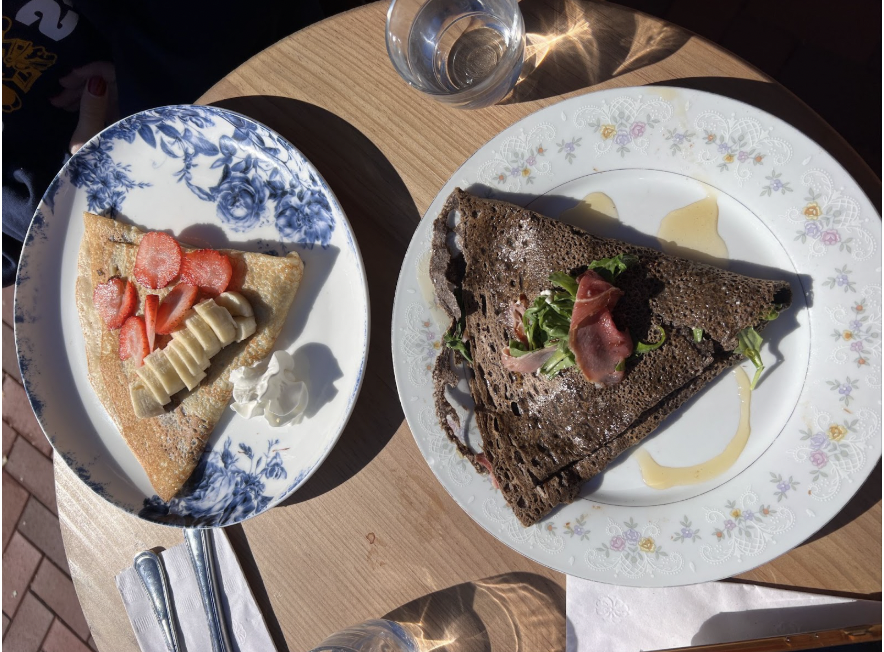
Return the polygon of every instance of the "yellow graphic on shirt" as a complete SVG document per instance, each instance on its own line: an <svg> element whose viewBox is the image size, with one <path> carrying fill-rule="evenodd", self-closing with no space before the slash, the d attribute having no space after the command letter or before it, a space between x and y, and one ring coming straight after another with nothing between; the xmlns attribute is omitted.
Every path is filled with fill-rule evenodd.
<svg viewBox="0 0 884 652"><path fill-rule="evenodd" d="M6 38L7 33L12 25L12 20L3 15L2 20L2 45L3 57L2 94L3 112L12 112L22 107L22 99L16 88L23 93L27 93L42 73L56 62L56 55L47 51L41 46L34 46L32 42L16 38Z"/></svg>

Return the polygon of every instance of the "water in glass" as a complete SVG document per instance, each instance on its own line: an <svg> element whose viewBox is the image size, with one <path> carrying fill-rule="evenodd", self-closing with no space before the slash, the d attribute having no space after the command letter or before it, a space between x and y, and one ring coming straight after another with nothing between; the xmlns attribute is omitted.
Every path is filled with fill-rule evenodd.
<svg viewBox="0 0 884 652"><path fill-rule="evenodd" d="M465 108L477 108L498 102L512 89L521 72L525 47L524 24L516 0L394 0L388 14L387 41L391 59L400 75L414 87L443 101Z"/></svg>

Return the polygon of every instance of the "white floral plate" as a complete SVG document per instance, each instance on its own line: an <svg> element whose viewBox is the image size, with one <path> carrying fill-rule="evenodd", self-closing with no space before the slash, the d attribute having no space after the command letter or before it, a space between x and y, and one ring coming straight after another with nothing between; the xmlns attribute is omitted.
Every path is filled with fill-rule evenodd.
<svg viewBox="0 0 884 652"><path fill-rule="evenodd" d="M258 514L285 499L307 480L331 450L348 420L360 388L366 360L369 325L368 294L363 264L350 225L328 185L304 156L278 134L246 117L217 108L201 106L169 106L130 116L97 135L66 164L43 197L29 229L19 267L15 300L15 332L21 372L35 414L58 454L93 491L122 509L150 521L179 526L225 526ZM271 428L263 418L245 420L228 409L211 435L208 449L187 485L167 504L154 495L150 482L91 388L75 298L78 250L83 232L83 210L114 216L145 229L164 230L193 245L281 254L296 249L306 264L304 278L275 347L293 353L299 373L307 378L310 396L304 421L294 426Z"/></svg>
<svg viewBox="0 0 884 652"><path fill-rule="evenodd" d="M411 241L398 282L393 315L394 368L401 401L415 439L432 470L459 505L494 536L526 556L565 573L597 581L636 586L671 586L713 580L741 573L770 560L804 541L838 513L873 469L881 453L881 316L880 217L854 181L831 156L788 124L753 107L716 95L672 87L614 89L569 99L527 117L488 142L455 173L436 198ZM749 443L732 467L721 476L698 485L655 490L644 484L636 457L626 452L603 474L585 485L578 501L558 508L533 527L523 528L486 476L479 476L446 439L433 413L431 370L445 328L427 279L432 221L455 186L525 205L548 215L653 247L661 220L669 212L708 197L718 199L718 232L728 248L730 270L790 281L795 303L765 330L766 372L751 398ZM740 411L735 372L727 372L678 411L641 445L663 466L690 466L717 456L735 434ZM588 223L573 208L591 193L604 193L620 213L618 222ZM470 430L469 441L482 442L478 432Z"/></svg>

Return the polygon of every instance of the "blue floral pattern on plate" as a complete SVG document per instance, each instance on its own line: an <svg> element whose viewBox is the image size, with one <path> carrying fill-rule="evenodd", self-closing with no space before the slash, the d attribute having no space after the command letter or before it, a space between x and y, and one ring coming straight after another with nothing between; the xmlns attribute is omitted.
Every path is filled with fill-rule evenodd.
<svg viewBox="0 0 884 652"><path fill-rule="evenodd" d="M318 468L338 439L353 408L363 379L368 341L368 297L363 264L348 221L330 188L309 161L278 134L247 117L214 107L172 105L135 114L104 130L71 158L46 191L26 237L18 274L15 310L16 339L23 382L39 422L61 458L91 490L115 506L146 520L174 526L226 526L262 513L289 496ZM306 379L319 385L308 417L296 427L273 429L264 423L224 417L215 429L192 477L169 503L161 501L99 403L89 381L74 290L84 210L131 221L146 229L165 229L190 242L283 255L296 246L305 264L305 277L277 345L302 358L311 371ZM324 368L339 370L325 382L320 380Z"/></svg>
<svg viewBox="0 0 884 652"><path fill-rule="evenodd" d="M242 442L235 451L232 447L232 439L228 436L221 451L206 450L183 492L167 503L156 496L146 499L139 515L149 520L172 523L183 526L214 526L241 521L265 510L274 498L273 494L267 493L266 480L286 479L288 475L281 454L279 439L269 440L265 453L256 455L250 446Z"/></svg>
<svg viewBox="0 0 884 652"><path fill-rule="evenodd" d="M131 144L137 139L176 162L172 173L177 182L182 183L201 200L214 203L218 219L233 232L244 233L270 223L274 224L281 240L311 248L316 244L328 247L335 224L332 209L320 180L310 165L283 139L258 123L238 115L209 107L189 106L174 106L142 112L129 117L112 126L84 147L68 166L70 182L76 187L86 191L89 210L114 216L120 212L130 190L150 187L150 182L132 179L131 165L114 161L113 154L115 145L119 140ZM195 181L194 169L206 165L213 170L219 170L216 182L208 186ZM232 132L217 135L216 121L224 121L232 127Z"/></svg>

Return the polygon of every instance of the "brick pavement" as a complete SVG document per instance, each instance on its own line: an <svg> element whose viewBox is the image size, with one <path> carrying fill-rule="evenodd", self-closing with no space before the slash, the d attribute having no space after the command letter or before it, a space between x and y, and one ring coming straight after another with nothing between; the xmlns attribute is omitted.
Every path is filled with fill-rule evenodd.
<svg viewBox="0 0 884 652"><path fill-rule="evenodd" d="M51 448L33 414L20 381L13 338L12 287L2 290L2 367L3 371L2 386L2 543L3 547L2 606L3 619L2 644L4 652L86 652L96 649L74 589L64 550L56 507Z"/></svg>

